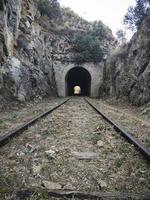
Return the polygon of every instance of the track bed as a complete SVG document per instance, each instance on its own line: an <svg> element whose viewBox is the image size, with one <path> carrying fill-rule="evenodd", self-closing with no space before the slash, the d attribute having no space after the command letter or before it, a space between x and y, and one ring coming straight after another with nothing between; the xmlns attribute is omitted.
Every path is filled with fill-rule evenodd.
<svg viewBox="0 0 150 200"><path fill-rule="evenodd" d="M72 98L72 99L52 113L34 125L30 127L21 135L15 138L6 145L0 149L0 159L1 163L0 168L0 187L2 191L13 190L20 190L23 188L39 188L39 191L43 189L56 189L89 192L115 192L139 194L147 194L150 190L149 184L150 182L149 165L143 157L135 148L116 133L111 126L106 123L82 98Z"/></svg>

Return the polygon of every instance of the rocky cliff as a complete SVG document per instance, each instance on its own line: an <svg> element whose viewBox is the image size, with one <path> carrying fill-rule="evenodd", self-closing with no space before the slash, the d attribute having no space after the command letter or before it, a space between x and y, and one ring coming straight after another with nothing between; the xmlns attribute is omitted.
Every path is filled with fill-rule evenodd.
<svg viewBox="0 0 150 200"><path fill-rule="evenodd" d="M144 104L150 101L150 12L146 18L137 32L136 32L130 42L114 52L112 54L106 61L104 70L103 83L100 87L100 96L111 96L119 98L120 97L127 97L131 103L139 106Z"/></svg>
<svg viewBox="0 0 150 200"><path fill-rule="evenodd" d="M53 67L56 60L63 62L72 62L72 57L71 45L69 39L74 32L81 31L87 31L90 27L90 23L84 20L68 9L62 8L62 17L61 21L51 21L45 16L41 16L35 5L33 0L1 0L0 3L0 101L3 102L12 99L23 101L29 100L35 98L44 97L50 95L56 95L57 91ZM111 31L107 28L107 37L105 44L108 48L112 46L114 41Z"/></svg>
<svg viewBox="0 0 150 200"><path fill-rule="evenodd" d="M0 67L0 96L1 100L16 99L23 101L31 99L37 97L41 97L52 94L55 95L55 84L53 76L53 70L50 53L51 49L50 40L48 44L47 41L50 36L47 30L43 30L41 26L36 22L37 14L37 10L32 1L28 0L14 0L6 1L2 0L0 4L0 57L1 66Z"/></svg>

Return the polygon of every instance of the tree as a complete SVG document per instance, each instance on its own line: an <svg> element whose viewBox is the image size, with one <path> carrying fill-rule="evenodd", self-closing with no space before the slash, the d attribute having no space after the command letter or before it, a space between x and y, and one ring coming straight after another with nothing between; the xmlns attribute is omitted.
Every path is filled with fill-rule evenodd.
<svg viewBox="0 0 150 200"><path fill-rule="evenodd" d="M94 37L98 38L100 40L104 38L106 33L106 29L104 28L104 24L100 21L94 21L92 24L91 35Z"/></svg>
<svg viewBox="0 0 150 200"><path fill-rule="evenodd" d="M120 45L125 44L127 40L126 37L126 32L121 29L117 30L116 33L117 39Z"/></svg>
<svg viewBox="0 0 150 200"><path fill-rule="evenodd" d="M96 21L92 23L90 29L86 32L83 33L79 32L75 34L72 41L73 45L73 50L75 53L75 59L77 63L89 62L93 62L98 63L96 62L101 62L106 51L104 43L103 44L105 37L106 39L106 29L104 25L101 21Z"/></svg>
<svg viewBox="0 0 150 200"><path fill-rule="evenodd" d="M129 7L126 15L125 16L123 21L125 25L128 25L129 29L134 30L136 30L141 24L144 18L146 17L148 8L150 8L150 0L136 0L136 4L135 7L131 6Z"/></svg>
<svg viewBox="0 0 150 200"><path fill-rule="evenodd" d="M100 62L102 60L103 56L103 51L98 40L95 38L89 33L76 33L73 40L73 49L75 53L75 59L77 63L90 62Z"/></svg>
<svg viewBox="0 0 150 200"><path fill-rule="evenodd" d="M61 17L60 5L58 1L59 0L35 0L36 3L39 10L41 14L42 15L46 15L51 19L56 19Z"/></svg>

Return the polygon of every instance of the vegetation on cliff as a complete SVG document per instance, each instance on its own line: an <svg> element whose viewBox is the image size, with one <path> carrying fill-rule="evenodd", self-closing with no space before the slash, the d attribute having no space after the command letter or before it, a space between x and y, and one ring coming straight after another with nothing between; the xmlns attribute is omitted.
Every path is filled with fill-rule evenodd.
<svg viewBox="0 0 150 200"><path fill-rule="evenodd" d="M93 62L97 63L102 61L103 57L109 50L109 40L112 41L113 37L110 29L101 22L102 21L89 22L80 17L69 8L60 7L58 0L35 0L37 4L39 10L41 14L41 21L44 21L43 14L44 16L46 15L50 19L48 23L46 23L48 27L50 22L50 26L52 29L52 27L59 31L62 35L65 31L65 35L67 35L69 39L70 43L72 47L73 58L76 63ZM41 23L44 24L43 22Z"/></svg>
<svg viewBox="0 0 150 200"><path fill-rule="evenodd" d="M136 0L136 5L134 6L130 6L128 9L128 11L124 18L124 24L129 26L128 27L132 30L137 30L137 29L141 24L143 20L144 20L147 15L148 8L149 10L150 8L150 0Z"/></svg>
<svg viewBox="0 0 150 200"><path fill-rule="evenodd" d="M104 53L106 53L104 48L102 42L104 39L106 34L106 30L103 25L101 21L95 21L92 25L89 31L85 32L80 32L75 34L73 38L73 49L75 53L75 59L77 63L88 62L99 62L102 60Z"/></svg>

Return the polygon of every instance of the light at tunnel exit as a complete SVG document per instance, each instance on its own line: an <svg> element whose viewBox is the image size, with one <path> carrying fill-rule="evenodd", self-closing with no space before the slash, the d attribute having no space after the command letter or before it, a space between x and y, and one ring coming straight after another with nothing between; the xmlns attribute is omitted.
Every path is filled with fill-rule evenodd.
<svg viewBox="0 0 150 200"><path fill-rule="evenodd" d="M74 95L78 95L81 94L81 90L80 86L75 86L74 89Z"/></svg>

